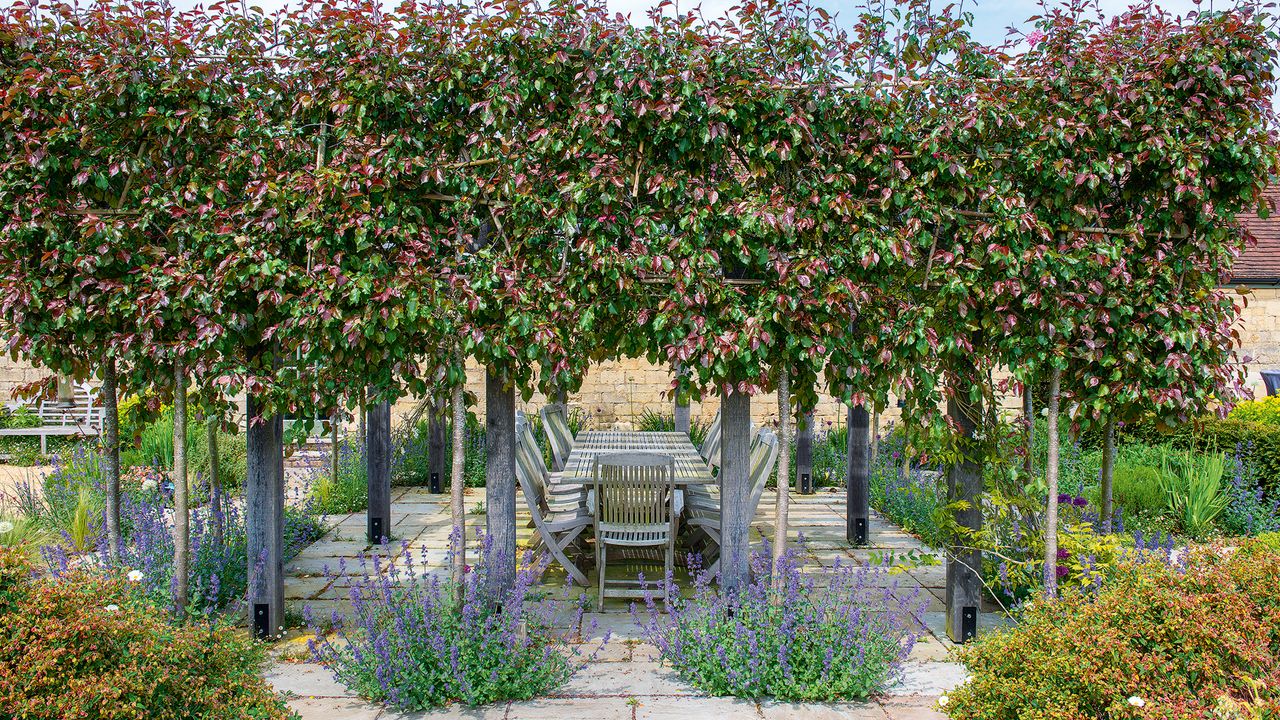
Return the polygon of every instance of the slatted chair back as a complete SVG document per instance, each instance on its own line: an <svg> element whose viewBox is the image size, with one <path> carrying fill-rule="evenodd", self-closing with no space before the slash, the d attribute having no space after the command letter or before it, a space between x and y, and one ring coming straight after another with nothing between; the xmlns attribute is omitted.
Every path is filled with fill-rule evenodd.
<svg viewBox="0 0 1280 720"><path fill-rule="evenodd" d="M750 455L750 471L749 480L752 488L751 503L751 514L753 518L768 479L772 472L777 461L780 450L777 435L766 429L761 429L753 442Z"/></svg>
<svg viewBox="0 0 1280 720"><path fill-rule="evenodd" d="M558 472L564 469L574 443L574 437L568 422L567 414L563 405L545 405L540 411L544 431L550 443L553 457L553 469Z"/></svg>
<svg viewBox="0 0 1280 720"><path fill-rule="evenodd" d="M720 448L722 436L722 429L721 414L718 410L713 420L709 426L703 443L699 450L700 455L710 467L720 467Z"/></svg>
<svg viewBox="0 0 1280 720"><path fill-rule="evenodd" d="M541 455L527 423L522 415L518 415L515 449L516 461L515 466L516 476L542 547L546 548L577 583L584 586L588 584L588 577L567 554L566 550L593 521L580 512L563 519L549 513L545 480L538 467Z"/></svg>
<svg viewBox="0 0 1280 720"><path fill-rule="evenodd" d="M675 536L675 516L673 510L675 491L674 459L670 456L656 453L617 453L599 456L593 461L594 514L597 539L613 544L653 545Z"/></svg>

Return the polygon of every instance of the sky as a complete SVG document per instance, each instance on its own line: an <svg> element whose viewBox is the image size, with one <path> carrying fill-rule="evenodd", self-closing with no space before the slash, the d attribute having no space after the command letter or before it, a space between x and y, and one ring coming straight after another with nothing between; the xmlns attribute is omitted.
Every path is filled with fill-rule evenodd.
<svg viewBox="0 0 1280 720"><path fill-rule="evenodd" d="M1006 38L1008 28L1012 26L1025 31L1031 30L1025 20L1041 11L1036 0L965 0L964 7L974 15L974 35L979 41L990 44L1002 42ZM605 0L610 10L627 15L637 24L647 22L647 11L657 0ZM838 16L853 17L861 4L855 0L814 0L815 4ZM700 4L708 17L719 16L741 0L702 0ZM1196 8L1193 0L1164 0L1158 4L1170 13L1182 15ZM1109 16L1122 11L1131 4L1131 0L1097 0L1103 12ZM251 0L251 4L270 11L289 4L289 0ZM211 0L171 0L178 9L186 9L198 4L207 6ZM679 0L680 10L695 8L700 3L688 0ZM959 0L939 0L939 6L945 2L959 2ZM395 0L384 0L388 6L396 4Z"/></svg>

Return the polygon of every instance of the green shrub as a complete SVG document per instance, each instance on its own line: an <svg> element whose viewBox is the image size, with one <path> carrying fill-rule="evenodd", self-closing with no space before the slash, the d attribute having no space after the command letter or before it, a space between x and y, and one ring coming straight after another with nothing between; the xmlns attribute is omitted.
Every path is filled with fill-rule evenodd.
<svg viewBox="0 0 1280 720"><path fill-rule="evenodd" d="M675 427L674 413L660 413L646 408L636 421L635 426L638 431L649 432L675 432ZM690 418L689 438L693 444L700 447L705 441L708 425L699 418Z"/></svg>
<svg viewBox="0 0 1280 720"><path fill-rule="evenodd" d="M1128 513L1145 514L1159 514L1167 509L1167 499L1162 488L1160 471L1155 467L1144 465L1129 466L1116 464L1113 474L1113 500Z"/></svg>
<svg viewBox="0 0 1280 720"><path fill-rule="evenodd" d="M217 624L171 625L164 610L145 602L132 584L118 576L83 572L60 579L34 577L21 556L0 549L0 704L6 717L35 718L99 718L105 720L141 718L273 719L293 716L260 675L266 659L264 650L235 629Z"/></svg>
<svg viewBox="0 0 1280 720"><path fill-rule="evenodd" d="M1171 429L1161 429L1153 422L1141 423L1126 429L1122 437L1151 445L1169 443L1180 449L1233 454L1239 450L1243 461L1250 467L1261 485L1272 493L1280 492L1280 424L1236 419L1232 416L1225 420L1214 416L1204 416Z"/></svg>
<svg viewBox="0 0 1280 720"><path fill-rule="evenodd" d="M1280 666L1280 606L1280 554L1266 550L1232 554L1209 548L1194 552L1185 571L1154 560L1129 560L1118 566L1111 580L1095 592L1070 591L1057 601L1038 601L1025 611L1018 626L982 637L959 651L959 657L970 669L970 680L949 694L945 711L957 720L1081 720L1090 718L1212 718L1224 695L1254 699L1274 713L1280 709L1275 688L1259 688L1259 680L1272 685Z"/></svg>
<svg viewBox="0 0 1280 720"><path fill-rule="evenodd" d="M40 458L38 437L13 436L0 438L0 454L10 455L9 462L16 465L35 465ZM36 428L42 425L40 418L26 407L20 407L15 409L0 408L0 429Z"/></svg>
<svg viewBox="0 0 1280 720"><path fill-rule="evenodd" d="M1228 414L1228 419L1249 422L1257 422L1271 425L1280 426L1280 394L1253 401L1245 401L1237 404Z"/></svg>

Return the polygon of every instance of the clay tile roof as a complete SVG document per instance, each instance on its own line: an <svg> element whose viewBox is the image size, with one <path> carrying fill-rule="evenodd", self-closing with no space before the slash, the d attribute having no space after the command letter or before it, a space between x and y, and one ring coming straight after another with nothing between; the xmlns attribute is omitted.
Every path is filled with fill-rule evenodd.
<svg viewBox="0 0 1280 720"><path fill-rule="evenodd" d="M1270 214L1266 219L1261 218L1255 213L1242 213L1238 216L1247 231L1253 235L1257 244L1247 249L1234 264L1232 281L1238 283L1256 282L1271 283L1280 282L1280 185L1272 185L1264 193L1264 198L1269 206Z"/></svg>

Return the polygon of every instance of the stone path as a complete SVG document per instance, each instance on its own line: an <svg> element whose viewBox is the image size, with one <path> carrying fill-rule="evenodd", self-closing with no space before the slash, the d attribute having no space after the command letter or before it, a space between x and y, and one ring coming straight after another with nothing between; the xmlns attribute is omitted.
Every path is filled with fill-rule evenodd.
<svg viewBox="0 0 1280 720"><path fill-rule="evenodd" d="M944 634L943 582L946 569L941 564L914 568L897 577L908 591L921 590L927 603L921 637L905 665L903 676L884 696L865 703L807 705L704 697L658 663L657 650L640 639L640 632L621 603L601 614L587 613L581 626L563 628L588 646L609 632L612 637L596 658L549 698L470 709L459 707L411 716L417 718L448 718L637 720L641 718L759 718L905 720L943 717L934 710L937 698L964 680L964 667L948 660L951 644ZM803 535L806 571L818 572L837 563L867 562L875 553L929 553L916 539L876 516L871 520L872 547L853 549L844 540L845 519L842 493L821 492L808 496L792 495L790 531L793 542ZM347 586L325 575L342 561L353 564L364 550L364 514L330 518L332 530L286 565L286 598L296 611L306 605L319 614L344 609ZM406 716L359 700L335 681L325 668L305 661L305 638L299 637L281 643L268 679L291 698L290 704L306 720L338 718L357 720L395 720ZM405 487L393 491L394 532L398 541L407 542L417 558L425 555L429 571L446 574L445 553L449 531L447 497ZM751 529L754 542L770 539L774 530L774 493L767 492ZM1006 622L1001 616L983 613L979 628L990 628ZM532 536L523 510L518 525L522 545ZM469 491L467 505L472 511L483 498L483 491ZM469 525L483 527L484 515L470 514ZM548 573L547 583L562 582L563 574Z"/></svg>

